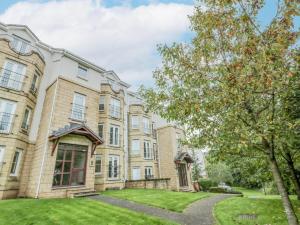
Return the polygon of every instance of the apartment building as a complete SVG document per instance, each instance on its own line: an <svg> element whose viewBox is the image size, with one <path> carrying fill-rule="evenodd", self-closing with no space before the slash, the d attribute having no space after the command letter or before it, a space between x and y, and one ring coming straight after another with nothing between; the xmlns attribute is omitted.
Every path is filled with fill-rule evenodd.
<svg viewBox="0 0 300 225"><path fill-rule="evenodd" d="M23 25L9 25L0 23L0 177L0 199L19 197L33 197L37 198L56 197L67 197L77 193L124 188L127 180L146 180L165 178L170 178L170 184L168 188L175 190L191 190L191 171L190 166L193 161L184 146L179 145L179 139L184 137L184 131L145 110L143 102L135 93L129 91L130 85L120 79L116 73L104 69L66 50L52 47L40 41L28 27Z"/></svg>

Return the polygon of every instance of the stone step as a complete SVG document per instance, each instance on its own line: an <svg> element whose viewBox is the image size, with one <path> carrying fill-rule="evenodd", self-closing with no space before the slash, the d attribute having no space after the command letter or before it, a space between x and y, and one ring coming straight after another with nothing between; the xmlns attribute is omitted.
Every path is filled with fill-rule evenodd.
<svg viewBox="0 0 300 225"><path fill-rule="evenodd" d="M95 196L99 194L95 191L86 191L84 192L78 192L73 194L73 197L82 197L91 196Z"/></svg>

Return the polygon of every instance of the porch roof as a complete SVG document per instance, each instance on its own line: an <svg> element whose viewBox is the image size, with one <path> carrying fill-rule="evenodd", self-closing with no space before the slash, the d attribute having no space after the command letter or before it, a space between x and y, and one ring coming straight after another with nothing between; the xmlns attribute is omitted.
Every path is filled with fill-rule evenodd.
<svg viewBox="0 0 300 225"><path fill-rule="evenodd" d="M52 155L58 142L60 138L66 135L70 134L74 134L84 136L90 140L93 144L92 155L94 152L96 147L104 142L102 138L101 138L96 134L88 127L84 124L80 124L70 123L70 125L66 125L65 127L61 128L60 127L57 131L53 131L49 138L50 141L54 141L55 143L52 150Z"/></svg>
<svg viewBox="0 0 300 225"><path fill-rule="evenodd" d="M190 156L188 152L182 152L176 155L175 160L174 160L176 164L180 163L184 160L188 163L193 163L194 161L191 156Z"/></svg>

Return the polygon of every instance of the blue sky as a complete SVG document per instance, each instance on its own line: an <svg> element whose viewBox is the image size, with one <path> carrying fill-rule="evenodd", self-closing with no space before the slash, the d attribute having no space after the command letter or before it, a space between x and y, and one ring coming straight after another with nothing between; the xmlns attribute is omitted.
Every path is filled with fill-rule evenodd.
<svg viewBox="0 0 300 225"><path fill-rule="evenodd" d="M67 49L108 70L114 70L120 77L124 81L132 84L134 91L142 84L149 86L153 86L152 71L161 64L161 59L157 51L157 44L177 42L189 42L193 36L189 29L189 22L186 15L192 15L194 0L73 0L32 0L28 1L12 0L0 0L0 21L6 23L25 24L29 26L32 30L42 41L55 47L63 48ZM262 27L267 25L276 12L275 0L266 0L266 4L261 12L259 16L260 24ZM296 20L296 29L300 28L300 20L298 16Z"/></svg>

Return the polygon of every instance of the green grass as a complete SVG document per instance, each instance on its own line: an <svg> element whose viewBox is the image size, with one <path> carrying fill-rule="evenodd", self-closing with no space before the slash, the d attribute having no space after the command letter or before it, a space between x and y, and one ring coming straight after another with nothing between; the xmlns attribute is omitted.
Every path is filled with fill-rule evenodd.
<svg viewBox="0 0 300 225"><path fill-rule="evenodd" d="M109 205L101 202L88 199L46 199L42 200L28 199L19 199L15 200L4 200L0 201L0 224L11 225L64 225L109 225L130 224L134 225L139 224L176 224L171 222L163 220L143 214L134 212L129 210Z"/></svg>
<svg viewBox="0 0 300 225"><path fill-rule="evenodd" d="M280 197L279 195L266 195L258 190L251 190L243 188L235 188L235 190L241 191L244 195L244 197L236 197L224 200L220 202L215 206L214 210L214 214L218 225L263 225L267 224L276 225L288 225ZM295 196L292 196L294 208L299 219L300 217L300 202L295 200ZM256 214L257 218L254 220L248 220L237 218L242 214Z"/></svg>
<svg viewBox="0 0 300 225"><path fill-rule="evenodd" d="M191 203L195 201L213 195L210 193L200 192L196 193L182 192L175 192L166 190L148 189L126 189L122 190L111 190L103 192L102 194L118 198L129 200L135 202L144 204L161 208L167 209L172 211L181 212Z"/></svg>

